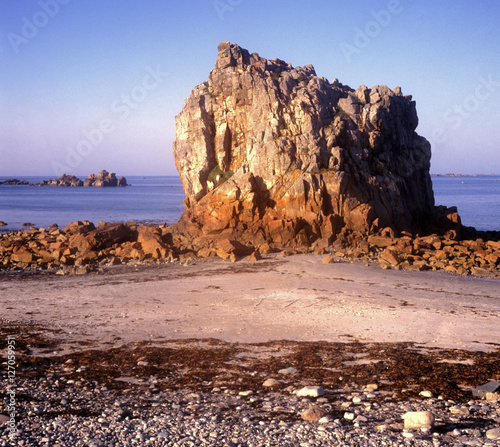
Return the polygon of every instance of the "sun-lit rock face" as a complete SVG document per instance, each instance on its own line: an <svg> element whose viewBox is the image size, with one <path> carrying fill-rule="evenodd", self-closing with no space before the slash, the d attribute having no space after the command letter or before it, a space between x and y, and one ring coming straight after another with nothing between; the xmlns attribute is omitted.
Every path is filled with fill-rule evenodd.
<svg viewBox="0 0 500 447"><path fill-rule="evenodd" d="M430 143L415 132L418 122L415 103L410 96L404 96L398 86L392 90L385 86L352 88L317 76L312 65L295 68L279 59L267 60L227 41L218 46L219 54L208 81L195 87L176 120L177 139L174 144L174 155L186 195L186 210L180 223L192 236L232 233L250 241L269 241L284 245L303 245L324 237L332 242L340 231L374 232L385 227L414 232L419 231L433 211L434 201L430 174Z"/></svg>

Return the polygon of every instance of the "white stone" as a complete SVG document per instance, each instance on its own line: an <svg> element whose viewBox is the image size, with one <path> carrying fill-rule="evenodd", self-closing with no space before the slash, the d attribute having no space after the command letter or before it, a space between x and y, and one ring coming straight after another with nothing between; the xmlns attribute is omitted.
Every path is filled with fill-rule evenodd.
<svg viewBox="0 0 500 447"><path fill-rule="evenodd" d="M403 415L404 423L404 428L407 429L417 428L418 429L424 426L433 426L435 418L431 412L427 411L417 411L415 412L408 412Z"/></svg>
<svg viewBox="0 0 500 447"><path fill-rule="evenodd" d="M344 419L348 420L352 420L351 421L355 419L355 414L350 412L345 412L344 415Z"/></svg>
<svg viewBox="0 0 500 447"><path fill-rule="evenodd" d="M246 397L253 394L253 391L251 390L247 390L249 391L242 391L238 393L241 396Z"/></svg>
<svg viewBox="0 0 500 447"><path fill-rule="evenodd" d="M494 428L487 431L486 434L487 439L494 440L496 440L500 439L500 428Z"/></svg>
<svg viewBox="0 0 500 447"><path fill-rule="evenodd" d="M333 418L330 416L324 416L318 421L320 425L321 424L325 424L329 423L333 421Z"/></svg>
<svg viewBox="0 0 500 447"><path fill-rule="evenodd" d="M420 395L423 397L429 398L433 397L433 393L430 391L425 390L421 392L420 391Z"/></svg>
<svg viewBox="0 0 500 447"><path fill-rule="evenodd" d="M297 391L297 396L300 397L318 397L322 396L326 394L326 392L322 387L318 386L306 386L301 389L301 390Z"/></svg>

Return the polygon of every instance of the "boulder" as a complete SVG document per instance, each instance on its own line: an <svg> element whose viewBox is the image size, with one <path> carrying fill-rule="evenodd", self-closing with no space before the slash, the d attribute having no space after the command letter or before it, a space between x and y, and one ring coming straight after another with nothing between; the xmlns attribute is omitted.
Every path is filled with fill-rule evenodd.
<svg viewBox="0 0 500 447"><path fill-rule="evenodd" d="M415 132L418 122L415 104L411 97L383 86L355 89L317 76L312 65L296 68L278 59L268 60L228 42L222 42L215 66L207 81L195 87L176 120L175 162L186 194L185 211L177 227L190 238L226 234L231 238L259 245L269 242L281 247L307 246L319 239L331 244L345 230L367 235L385 227L414 234L422 230L434 212L434 200L430 175L430 144ZM449 219L457 221L459 217L448 212ZM389 244L388 240L375 240L375 244Z"/></svg>
<svg viewBox="0 0 500 447"><path fill-rule="evenodd" d="M302 411L300 415L303 420L311 422L319 422L320 420L328 415L327 411L317 406L312 406L307 409L303 411Z"/></svg>
<svg viewBox="0 0 500 447"><path fill-rule="evenodd" d="M162 237L162 233L160 229L156 227L144 225L139 225L137 228L138 237L137 235L137 242L141 244L142 252L147 256L153 257L158 259L167 257L169 250L167 245L163 242Z"/></svg>
<svg viewBox="0 0 500 447"><path fill-rule="evenodd" d="M431 412L427 411L415 411L409 412L403 415L404 423L404 429L419 429L423 427L431 427L434 425L435 417Z"/></svg>

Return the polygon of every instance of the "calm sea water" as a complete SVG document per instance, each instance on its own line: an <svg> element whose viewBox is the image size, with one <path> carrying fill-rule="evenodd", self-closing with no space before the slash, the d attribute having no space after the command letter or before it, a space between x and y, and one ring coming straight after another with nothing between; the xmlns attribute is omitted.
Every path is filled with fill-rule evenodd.
<svg viewBox="0 0 500 447"><path fill-rule="evenodd" d="M457 206L459 214L464 225L474 227L479 230L500 230L500 176L479 176L475 177L432 177L436 205Z"/></svg>
<svg viewBox="0 0 500 447"><path fill-rule="evenodd" d="M183 212L183 201L185 197L179 178L163 176L151 177L126 177L131 186L123 188L79 188L10 186L0 185L0 219L9 225L5 227L0 227L0 231L15 231L23 228L22 223L29 222L38 227L46 227L53 223L63 226L73 221L88 220L96 223L101 220L111 222L125 222L131 220L143 223L175 223ZM433 177L433 185L437 205L457 206L464 224L482 230L500 230L500 177L482 176L480 177ZM34 183L51 177L19 177ZM1 181L8 177L0 177Z"/></svg>
<svg viewBox="0 0 500 447"><path fill-rule="evenodd" d="M176 177L158 176L141 177L127 176L127 181L132 186L103 188L87 187L56 187L12 186L0 185L0 219L9 225L0 227L0 231L13 231L24 228L21 223L28 222L32 223L37 227L46 227L53 223L57 223L61 227L73 221L88 220L96 224L101 220L111 222L125 222L131 220L143 223L164 223L173 224L178 220L184 209L183 202L185 198L180 179ZM18 177L13 178L22 178L34 183L51 177ZM0 181L4 180L8 177L0 177Z"/></svg>

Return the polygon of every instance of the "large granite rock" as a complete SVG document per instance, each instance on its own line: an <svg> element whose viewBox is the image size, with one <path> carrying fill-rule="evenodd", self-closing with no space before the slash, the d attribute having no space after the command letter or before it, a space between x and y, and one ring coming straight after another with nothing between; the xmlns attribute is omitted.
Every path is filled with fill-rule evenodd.
<svg viewBox="0 0 500 447"><path fill-rule="evenodd" d="M195 88L176 119L177 138L174 144L174 155L186 195L186 210L178 226L193 239L231 233L256 244L267 241L283 246L306 245L317 239L334 240L340 232L373 233L385 227L415 233L420 232L433 213L434 201L429 171L431 154L429 142L415 132L418 122L415 104L411 96L404 96L398 86L392 90L385 86L351 88L335 80L331 83L323 77L318 77L311 65L295 68L279 59L267 60L228 42L219 44L219 56L208 80Z"/></svg>

